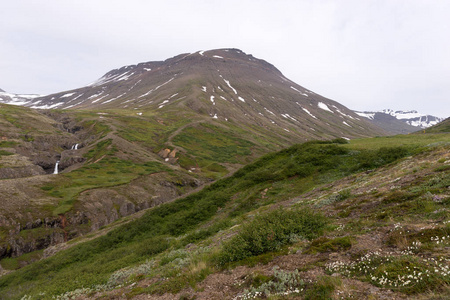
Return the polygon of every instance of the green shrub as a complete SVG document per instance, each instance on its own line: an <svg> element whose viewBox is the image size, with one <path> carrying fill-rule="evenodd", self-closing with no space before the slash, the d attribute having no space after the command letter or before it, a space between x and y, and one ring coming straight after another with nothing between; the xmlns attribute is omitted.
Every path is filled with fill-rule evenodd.
<svg viewBox="0 0 450 300"><path fill-rule="evenodd" d="M251 299L258 298L262 296L266 297L286 295L293 294L299 294L303 289L304 285L304 281L300 277L298 270L291 272L280 270L276 266L273 269L274 274L270 277L261 274L257 274L250 279L252 287L244 292L239 298L246 299Z"/></svg>
<svg viewBox="0 0 450 300"><path fill-rule="evenodd" d="M343 138L338 138L334 139L330 142L337 144L348 144L349 142L349 141Z"/></svg>
<svg viewBox="0 0 450 300"><path fill-rule="evenodd" d="M4 150L0 150L0 156L7 156L15 154Z"/></svg>
<svg viewBox="0 0 450 300"><path fill-rule="evenodd" d="M310 287L309 286L304 296L304 299L311 300L313 299L316 300L332 299L332 294L336 287L336 286L341 284L341 282L339 278L337 278L329 276L323 276L316 282Z"/></svg>
<svg viewBox="0 0 450 300"><path fill-rule="evenodd" d="M303 253L313 254L319 252L331 252L342 251L347 250L351 248L352 244L350 237L346 236L347 237L338 237L334 239L330 239L326 237L320 237L312 241L310 247Z"/></svg>
<svg viewBox="0 0 450 300"><path fill-rule="evenodd" d="M9 148L15 147L14 146L19 144L18 142L12 141L1 141L0 143L0 147Z"/></svg>
<svg viewBox="0 0 450 300"><path fill-rule="evenodd" d="M300 239L310 239L315 237L321 233L327 223L325 217L308 209L285 210L280 208L264 215L257 216L253 221L246 225L244 225L239 234L226 243L223 248L217 259L218 265L223 265L230 262L237 261L264 253L278 250L283 246L294 242Z"/></svg>

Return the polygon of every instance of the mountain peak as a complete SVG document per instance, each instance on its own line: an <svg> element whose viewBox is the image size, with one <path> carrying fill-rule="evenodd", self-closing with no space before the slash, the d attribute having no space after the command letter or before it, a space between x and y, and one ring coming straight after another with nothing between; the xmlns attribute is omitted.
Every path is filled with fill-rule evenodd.
<svg viewBox="0 0 450 300"><path fill-rule="evenodd" d="M379 126L380 126L386 130L396 133L414 132L421 128L423 129L435 125L444 120L444 118L442 118L430 115L422 114L415 110L406 110L408 111L399 110L395 111L391 109L384 109L380 111L372 111L356 112L360 116L367 118ZM388 115L393 117L402 123L396 123L400 126L394 126L392 120L390 120L389 124L383 127L382 122L386 122L386 117L382 115ZM410 126L408 127L402 126L406 124ZM385 127L388 126L389 128Z"/></svg>
<svg viewBox="0 0 450 300"><path fill-rule="evenodd" d="M274 65L234 47L225 49L203 50L192 53L184 53L162 61L153 61L125 66L112 70L90 85L77 89L30 99L22 105L43 109L127 109L165 113L178 114L182 111L195 113L220 122L232 122L260 127L308 139L321 139L325 138L366 136L383 134L379 129L362 120L348 108L332 100L323 97L289 80Z"/></svg>

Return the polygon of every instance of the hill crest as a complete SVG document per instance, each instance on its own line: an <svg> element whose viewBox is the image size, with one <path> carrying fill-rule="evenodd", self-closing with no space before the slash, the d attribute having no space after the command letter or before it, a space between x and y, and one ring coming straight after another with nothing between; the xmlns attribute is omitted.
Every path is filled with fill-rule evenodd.
<svg viewBox="0 0 450 300"><path fill-rule="evenodd" d="M164 61L148 62L131 65L112 70L88 86L45 96L29 98L23 97L17 100L18 104L39 109L86 109L93 110L116 109L133 109L139 115L146 111L172 113L182 110L200 114L222 122L232 122L261 127L271 131L278 131L308 139L343 137L348 138L372 136L386 134L382 130L361 118L351 110L335 101L323 97L289 80L272 64L236 49L218 49L177 55Z"/></svg>

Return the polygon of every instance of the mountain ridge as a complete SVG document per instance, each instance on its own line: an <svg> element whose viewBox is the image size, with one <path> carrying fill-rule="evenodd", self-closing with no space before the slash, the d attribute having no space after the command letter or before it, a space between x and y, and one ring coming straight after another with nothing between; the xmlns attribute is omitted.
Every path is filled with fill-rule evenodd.
<svg viewBox="0 0 450 300"><path fill-rule="evenodd" d="M149 111L166 113L170 111L185 110L207 116L222 122L233 122L266 128L268 130L282 133L283 131L303 139L331 138L340 137L350 138L372 136L386 133L362 119L346 107L335 101L323 97L289 80L270 63L247 54L237 49L218 49L177 55L164 61L139 63L111 70L99 79L87 86L49 95L27 99L20 97L16 98L16 103L37 109L85 109L94 110L115 109L135 109L137 114Z"/></svg>
<svg viewBox="0 0 450 300"><path fill-rule="evenodd" d="M406 110L408 111L399 110L395 111L391 109L385 109L378 111L364 111L360 112L355 110L355 113L370 120L375 120L376 118L382 116L379 114L389 115L406 124L414 127L418 130L427 128L437 124L445 119L440 117L435 116L426 114L422 114L415 110ZM408 132L407 128L400 126L403 131ZM410 132L413 132L412 127ZM380 122L376 123L379 124Z"/></svg>

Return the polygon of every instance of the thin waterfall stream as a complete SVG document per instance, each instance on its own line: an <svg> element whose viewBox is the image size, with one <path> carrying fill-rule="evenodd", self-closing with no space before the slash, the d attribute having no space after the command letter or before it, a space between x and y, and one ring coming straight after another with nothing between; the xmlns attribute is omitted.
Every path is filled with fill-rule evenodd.
<svg viewBox="0 0 450 300"><path fill-rule="evenodd" d="M58 170L59 160L58 160L55 165L55 168L53 174L58 174Z"/></svg>

